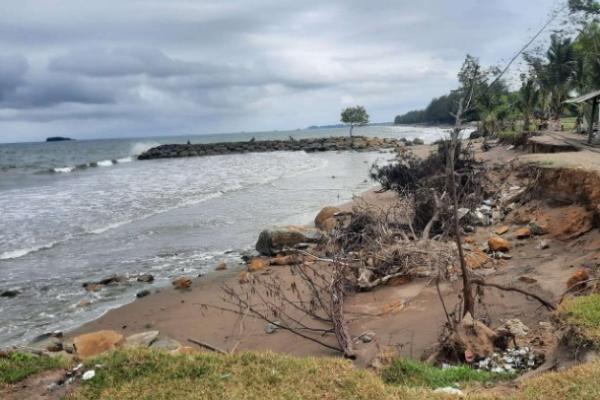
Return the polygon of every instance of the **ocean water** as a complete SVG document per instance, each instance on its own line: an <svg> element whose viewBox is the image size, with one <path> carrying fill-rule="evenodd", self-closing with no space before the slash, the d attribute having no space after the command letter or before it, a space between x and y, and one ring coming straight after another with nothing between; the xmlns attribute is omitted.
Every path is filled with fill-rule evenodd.
<svg viewBox="0 0 600 400"><path fill-rule="evenodd" d="M346 129L317 129L303 131L154 138L119 139L42 143L0 144L0 290L18 290L22 293L14 298L0 298L0 346L24 342L44 332L73 328L135 298L136 291L164 287L174 277L183 275L194 276L212 271L222 259L232 266L240 262L240 254L252 247L261 229L274 224L308 224L322 206L343 203L374 185L368 178L368 168L374 162L386 162L392 155L383 153L332 152L312 154L301 152L277 152L144 161L136 161L136 155L153 146L164 143L206 142L285 138L291 135L296 138L345 135ZM357 134L385 137L419 137L427 141L435 140L443 134L441 129L381 126L356 129ZM83 289L82 284L115 274L133 276L142 273L154 274L156 281L151 285L133 282L90 293Z"/></svg>

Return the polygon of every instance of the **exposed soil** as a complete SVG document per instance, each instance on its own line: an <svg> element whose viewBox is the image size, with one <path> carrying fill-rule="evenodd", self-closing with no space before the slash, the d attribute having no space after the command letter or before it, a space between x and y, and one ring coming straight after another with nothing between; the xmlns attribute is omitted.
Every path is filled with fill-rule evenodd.
<svg viewBox="0 0 600 400"><path fill-rule="evenodd" d="M56 385L57 382L64 382L65 378L65 370L54 370L52 371L47 371L31 376L17 384L0 387L0 398L4 400L60 400L70 392L76 388L76 385Z"/></svg>

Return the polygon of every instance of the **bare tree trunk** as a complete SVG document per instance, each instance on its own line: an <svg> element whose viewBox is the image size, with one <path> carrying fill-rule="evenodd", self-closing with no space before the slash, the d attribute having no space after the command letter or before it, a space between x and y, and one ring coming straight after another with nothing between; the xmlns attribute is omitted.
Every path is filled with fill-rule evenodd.
<svg viewBox="0 0 600 400"><path fill-rule="evenodd" d="M448 173L450 192L453 204L453 227L455 239L458 251L463 283L463 318L468 311L474 318L475 305L471 281L469 271L465 261L460 232L458 213L459 204L456 187L455 170L455 155L461 129L462 129L462 115L464 111L464 99L460 99L458 109L456 116L455 125L451 137L450 150L448 156Z"/></svg>
<svg viewBox="0 0 600 400"><path fill-rule="evenodd" d="M345 357L353 359L357 356L352 346L351 336L348 332L343 310L344 294L344 274L343 267L339 265L338 261L334 259L334 274L331 285L331 315L333 322L334 331L338 342L344 353Z"/></svg>
<svg viewBox="0 0 600 400"><path fill-rule="evenodd" d="M354 124L353 125L351 122L350 127L349 134L351 138L352 136L352 135Z"/></svg>

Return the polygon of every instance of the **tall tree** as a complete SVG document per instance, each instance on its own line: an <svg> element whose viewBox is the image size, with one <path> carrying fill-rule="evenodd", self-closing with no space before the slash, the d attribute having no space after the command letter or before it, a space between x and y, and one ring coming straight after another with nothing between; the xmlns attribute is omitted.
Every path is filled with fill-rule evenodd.
<svg viewBox="0 0 600 400"><path fill-rule="evenodd" d="M363 106L356 106L354 107L349 107L345 109L341 112L341 123L349 124L350 128L349 133L352 137L353 127L356 125L363 125L369 123L369 116L368 114Z"/></svg>
<svg viewBox="0 0 600 400"><path fill-rule="evenodd" d="M555 34L551 35L551 43L544 57L526 56L526 60L534 72L537 80L544 95L550 117L556 120L560 119L560 117L565 107L564 101L568 99L569 92L573 86L577 61L571 39Z"/></svg>
<svg viewBox="0 0 600 400"><path fill-rule="evenodd" d="M519 90L519 96L518 105L523 115L523 130L527 132L530 130L530 125L531 117L539 100L539 94L540 94L538 85L535 79L532 75L527 75L523 74L521 77L522 84Z"/></svg>

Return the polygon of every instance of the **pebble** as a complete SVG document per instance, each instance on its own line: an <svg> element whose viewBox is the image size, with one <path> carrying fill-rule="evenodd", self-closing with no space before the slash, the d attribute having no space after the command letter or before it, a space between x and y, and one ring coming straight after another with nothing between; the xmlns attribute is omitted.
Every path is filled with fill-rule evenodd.
<svg viewBox="0 0 600 400"><path fill-rule="evenodd" d="M279 326L273 323L268 323L265 328L265 332L268 334L272 334L276 332L279 328ZM279 322L275 322L278 324L279 324Z"/></svg>

